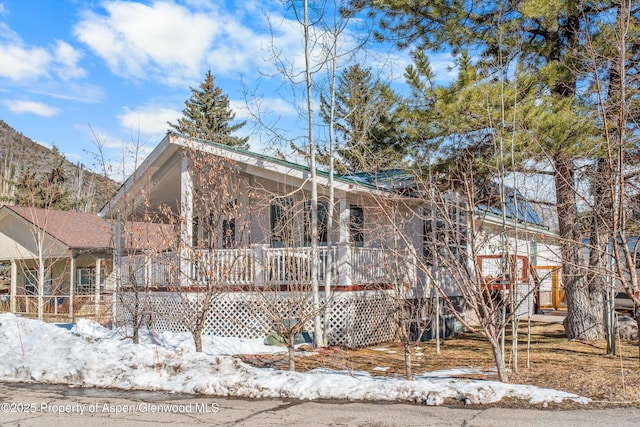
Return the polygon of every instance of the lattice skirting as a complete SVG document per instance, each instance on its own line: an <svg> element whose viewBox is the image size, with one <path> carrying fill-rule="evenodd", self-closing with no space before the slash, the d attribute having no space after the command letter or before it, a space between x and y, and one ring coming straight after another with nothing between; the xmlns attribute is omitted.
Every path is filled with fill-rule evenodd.
<svg viewBox="0 0 640 427"><path fill-rule="evenodd" d="M204 334L251 339L264 337L272 330L274 322L285 322L289 319L304 319L306 330L313 331L312 304L309 295L298 295L283 293L229 293L217 295L207 301L203 294L162 292L140 293L126 292L117 295L114 310L114 324L119 325L131 324L134 318L139 318L143 323L156 329L187 333L205 303L211 306L205 321ZM323 318L327 324L328 344L350 347L360 347L392 340L396 333L395 312L399 302L387 291L358 291L337 293L330 299L321 301Z"/></svg>

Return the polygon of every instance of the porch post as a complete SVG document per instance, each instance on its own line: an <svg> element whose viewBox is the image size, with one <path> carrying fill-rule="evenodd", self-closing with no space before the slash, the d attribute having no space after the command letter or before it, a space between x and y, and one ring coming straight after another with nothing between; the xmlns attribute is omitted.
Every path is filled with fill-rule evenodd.
<svg viewBox="0 0 640 427"><path fill-rule="evenodd" d="M95 311L96 321L99 321L100 304L101 294L100 284L102 275L101 268L102 258L97 258L95 268L95 288L94 292L95 292L94 296L95 300Z"/></svg>
<svg viewBox="0 0 640 427"><path fill-rule="evenodd" d="M11 267L10 300L10 309L12 313L16 313L16 305L17 283L17 263L15 260L11 260Z"/></svg>
<svg viewBox="0 0 640 427"><path fill-rule="evenodd" d="M350 211L347 204L346 193L341 191L338 195L339 195L339 199L338 203L339 213L338 243L348 243L349 237L349 233Z"/></svg>
<svg viewBox="0 0 640 427"><path fill-rule="evenodd" d="M420 298L424 297L425 293L422 289L418 289L417 266L417 256L415 248L412 246L406 247L406 257L405 264L407 279L413 298Z"/></svg>
<svg viewBox="0 0 640 427"><path fill-rule="evenodd" d="M339 224L338 249L337 253L338 263L338 278L337 282L339 285L348 286L352 284L351 253L349 246L349 233L350 211L347 204L346 192L340 192L338 196L339 200L338 206L340 219Z"/></svg>
<svg viewBox="0 0 640 427"><path fill-rule="evenodd" d="M193 182L189 170L189 158L183 153L181 167L181 202L179 207L181 220L180 231L181 242L180 247L180 271L181 275L180 280L181 284L189 284L184 279L185 273L190 280L191 276L191 264L190 249L193 239Z"/></svg>
<svg viewBox="0 0 640 427"><path fill-rule="evenodd" d="M72 322L75 323L74 302L75 293L76 269L76 264L75 255L71 253L70 260L70 276L69 299L69 312Z"/></svg>
<svg viewBox="0 0 640 427"><path fill-rule="evenodd" d="M236 227L243 227L247 232L239 233L242 240L243 241L237 242L241 247L249 247L251 240L251 219L252 209L249 191L241 191L238 197L238 202L240 207L237 211L237 220ZM256 187L246 179L240 177L240 188L248 189Z"/></svg>
<svg viewBox="0 0 640 427"><path fill-rule="evenodd" d="M269 247L269 245L263 244L256 244L253 246L254 252L254 284L257 288L263 286L266 282L266 264L265 249Z"/></svg>

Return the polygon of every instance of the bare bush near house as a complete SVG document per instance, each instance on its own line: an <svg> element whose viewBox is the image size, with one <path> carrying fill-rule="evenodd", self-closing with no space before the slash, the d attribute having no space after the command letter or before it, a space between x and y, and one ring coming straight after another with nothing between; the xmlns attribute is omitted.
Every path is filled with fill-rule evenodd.
<svg viewBox="0 0 640 427"><path fill-rule="evenodd" d="M164 266L164 270L173 273L175 280L170 289L178 303L178 307L170 316L191 333L197 351L202 351L202 337L215 302L221 299L249 275L252 267L249 254L241 249L248 229L248 208L239 196L248 187L232 160L221 158L208 151L205 146L194 145L183 152L191 184L187 189L179 208L180 212L173 212L168 206L160 207L159 215L174 228L175 234L162 242L162 247L171 248L174 255L157 261ZM215 313L224 319L227 313Z"/></svg>
<svg viewBox="0 0 640 427"><path fill-rule="evenodd" d="M402 222L396 220L398 211L411 212L422 221L426 221L424 251L414 258L417 268L437 291L450 312L468 329L481 335L487 339L491 347L500 380L506 383L508 379L500 341L500 337L505 327L512 319L515 309L522 301L516 299L508 311L504 291L493 291L483 276L481 268L477 261L486 238L481 221L473 213L473 208L478 203L476 183L471 159L458 163L458 174L448 182L447 189L456 188L455 192L441 188L436 182L427 181L421 176L416 176L416 187L422 190L410 199L396 193L389 196L376 198L377 204L394 228L395 237L409 248L413 245L415 230L402 226ZM473 322L463 313L462 309L470 311L477 322ZM508 265L505 270L514 271L515 266ZM395 208L400 204L406 204L404 209ZM417 199L423 203L416 204Z"/></svg>
<svg viewBox="0 0 640 427"><path fill-rule="evenodd" d="M397 336L402 345L403 349L405 373L405 378L412 381L414 377L412 367L412 354L411 349L416 347L428 329L432 328L434 320L432 311L434 302L422 296L411 298L411 288L416 283L400 281L393 284L393 289L391 293L395 307L395 320L397 328Z"/></svg>
<svg viewBox="0 0 640 427"><path fill-rule="evenodd" d="M105 219L111 222L114 238L113 264L115 273L115 294L116 302L113 313L116 324L124 322L126 336L130 336L134 343L138 343L140 329L149 325L154 314L148 293L151 286L150 278L146 273L155 248L150 243L154 238L149 234L154 232L142 224L150 220L148 193L151 183L134 180L132 188L125 193L119 210L110 209L111 217ZM122 145L122 156L119 160L123 181L127 179L126 172L127 164L132 164L134 171L141 163L142 146L139 140L133 140L130 145ZM105 152L105 141L92 130L95 152L90 153L95 162L95 166L100 168L102 175L107 179L112 171L112 166Z"/></svg>
<svg viewBox="0 0 640 427"><path fill-rule="evenodd" d="M315 256L310 244L313 235L311 228L310 201L306 199L307 192L300 188L281 187L281 193L273 194L262 189L254 198L257 209L266 213L270 223L264 225L263 235L268 236L270 245L264 245L259 249L260 257L256 261L256 278L248 292L244 294L246 306L255 322L250 327L272 340L279 341L288 348L289 370L295 370L295 353L296 337L312 329L316 318L320 318L327 304L329 297L315 304L311 265L315 262L321 267L318 278L323 279L329 265L335 261L324 247ZM322 224L316 224L320 235L328 235L327 231Z"/></svg>
<svg viewBox="0 0 640 427"><path fill-rule="evenodd" d="M385 294L392 301L394 323L396 328L396 335L403 347L405 371L405 377L409 380L413 379L411 350L421 339L422 335L431 323L431 313L432 303L417 282L416 257L416 251L414 245L416 226L416 199L405 196L393 189L387 194L379 194L373 197L374 207L378 212L382 221L369 221L377 225L368 227L367 231L375 245L383 249L382 265L376 265L375 268L382 268L386 273L386 282L379 287L379 291Z"/></svg>
<svg viewBox="0 0 640 427"><path fill-rule="evenodd" d="M148 272L148 266L155 259L154 250L147 245L142 244L141 238L148 242L150 239L148 233L151 231L129 217L125 220L118 219L115 227L116 233L120 233L124 247L117 248L115 257L118 267L118 273L116 291L118 321L123 320L127 337L130 330L133 343L139 343L140 330L145 327L149 327L155 312L149 293L154 284Z"/></svg>
<svg viewBox="0 0 640 427"><path fill-rule="evenodd" d="M58 189L54 182L47 185L47 180L43 176L44 184L35 181L39 178L34 177L34 182L25 183L21 189L21 197L24 204L24 208L33 225L28 228L35 257L33 261L26 259L19 259L18 263L25 276L25 286L22 290L23 294L24 310L30 311L29 307L35 294L36 300L36 310L38 320L43 320L45 311L49 311L47 305L56 307L58 303L58 296L66 290L71 293L72 284L64 281L70 267L66 260L61 260L57 252L56 243L48 234L52 226L53 207L58 196ZM73 319L73 306L70 294L68 301ZM34 287L27 289L28 285Z"/></svg>

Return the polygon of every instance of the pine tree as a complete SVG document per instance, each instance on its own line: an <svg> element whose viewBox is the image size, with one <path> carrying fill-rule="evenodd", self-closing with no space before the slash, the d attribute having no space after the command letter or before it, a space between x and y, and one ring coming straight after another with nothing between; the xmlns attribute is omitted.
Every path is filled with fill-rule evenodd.
<svg viewBox="0 0 640 427"><path fill-rule="evenodd" d="M238 137L231 134L245 125L246 121L234 123L235 114L232 110L227 96L223 94L222 90L214 84L214 78L209 69L204 80L198 89L190 88L192 94L191 98L185 101L185 107L182 112L184 117L179 118L176 124L168 122L171 128L184 135L240 148L247 148L248 137Z"/></svg>
<svg viewBox="0 0 640 427"><path fill-rule="evenodd" d="M376 36L396 40L399 47L430 50L451 50L455 53L468 48L479 60L478 65L487 77L499 78L509 66L518 65L537 78L540 100L527 108L530 114L520 126L528 126L529 135L537 142L523 147L532 159L545 158L553 169L563 264L563 277L568 307L566 334L571 339L590 340L604 338L604 282L583 267L583 232L578 226L580 197L575 183L585 157L600 156L597 138L582 138L584 117L596 117L595 111L598 107L592 105L587 112L583 111L585 104L596 98L596 92L589 93L592 87L616 87L616 69L598 56L599 69L592 68L593 41L609 34L616 34L615 28L625 2L557 2L542 0L461 2L445 0L425 2L412 2L389 0L351 0L353 10L364 10L380 18L380 31ZM626 53L627 64L634 64L637 59L635 46L640 35L637 24L640 12L636 6L627 13L634 24L626 35L627 42L621 51ZM637 83L637 72L631 65L624 67L633 74ZM610 42L602 45L617 46L614 38L609 37ZM602 220L594 217L594 223L602 225ZM593 196L597 199L603 196L596 192Z"/></svg>
<svg viewBox="0 0 640 427"><path fill-rule="evenodd" d="M396 124L394 120L394 109L397 104L396 96L389 86L374 78L370 68L362 68L358 63L344 70L339 77L336 93L335 114L335 127L341 147L337 149L338 158L337 170L342 173L349 172L366 172L394 167L400 163L404 153L395 136ZM329 104L325 98L321 97L321 109L323 120L327 123Z"/></svg>

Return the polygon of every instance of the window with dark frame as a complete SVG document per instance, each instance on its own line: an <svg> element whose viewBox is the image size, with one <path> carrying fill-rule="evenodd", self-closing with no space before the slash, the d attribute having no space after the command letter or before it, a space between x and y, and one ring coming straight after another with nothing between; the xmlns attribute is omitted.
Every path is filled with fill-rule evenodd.
<svg viewBox="0 0 640 427"><path fill-rule="evenodd" d="M317 206L318 240L318 244L326 246L328 239L328 202L319 202ZM304 229L304 245L310 245L311 241L311 203L306 201L305 206Z"/></svg>
<svg viewBox="0 0 640 427"><path fill-rule="evenodd" d="M24 279L25 291L27 295L34 295L38 294L39 278L38 269L24 269ZM45 272L45 279L44 284L43 294L46 295L52 291L52 280L51 276L49 272Z"/></svg>
<svg viewBox="0 0 640 427"><path fill-rule="evenodd" d="M460 263L466 264L468 240L467 213L466 204L462 201L457 201L454 197L445 198L447 218L443 218L441 214L432 209L426 209L424 213L423 230L423 256L427 265L432 266L436 264L436 258L443 260L451 260L457 258Z"/></svg>
<svg viewBox="0 0 640 427"><path fill-rule="evenodd" d="M192 220L192 238L191 245L192 243L192 248L197 248L199 240L198 236L199 230L199 217L193 217Z"/></svg>
<svg viewBox="0 0 640 427"><path fill-rule="evenodd" d="M223 249L231 249L235 247L236 243L236 218L235 218L237 210L237 200L235 200L226 204L224 213L224 218L222 222L222 240L221 244Z"/></svg>
<svg viewBox="0 0 640 427"><path fill-rule="evenodd" d="M237 209L236 200L227 203L223 211L214 213L212 212L205 216L202 223L199 222L197 216L194 220L194 246L197 242L198 247L211 249L216 248L230 249L235 247L236 243L236 220L235 216ZM196 234L200 228L203 236L196 242L195 240ZM219 218L223 218L221 222Z"/></svg>
<svg viewBox="0 0 640 427"><path fill-rule="evenodd" d="M38 269L25 269L24 271L25 287L25 291L27 295L33 295L37 294L38 284Z"/></svg>
<svg viewBox="0 0 640 427"><path fill-rule="evenodd" d="M293 200L290 198L277 198L270 206L271 247L284 247L293 244Z"/></svg>
<svg viewBox="0 0 640 427"><path fill-rule="evenodd" d="M364 247L364 221L365 221L363 208L359 206L351 205L349 214L350 218L349 224L350 240L353 245L357 247Z"/></svg>
<svg viewBox="0 0 640 427"><path fill-rule="evenodd" d="M236 222L234 217L229 219L224 219L222 223L222 249L231 249L235 247L236 237Z"/></svg>

